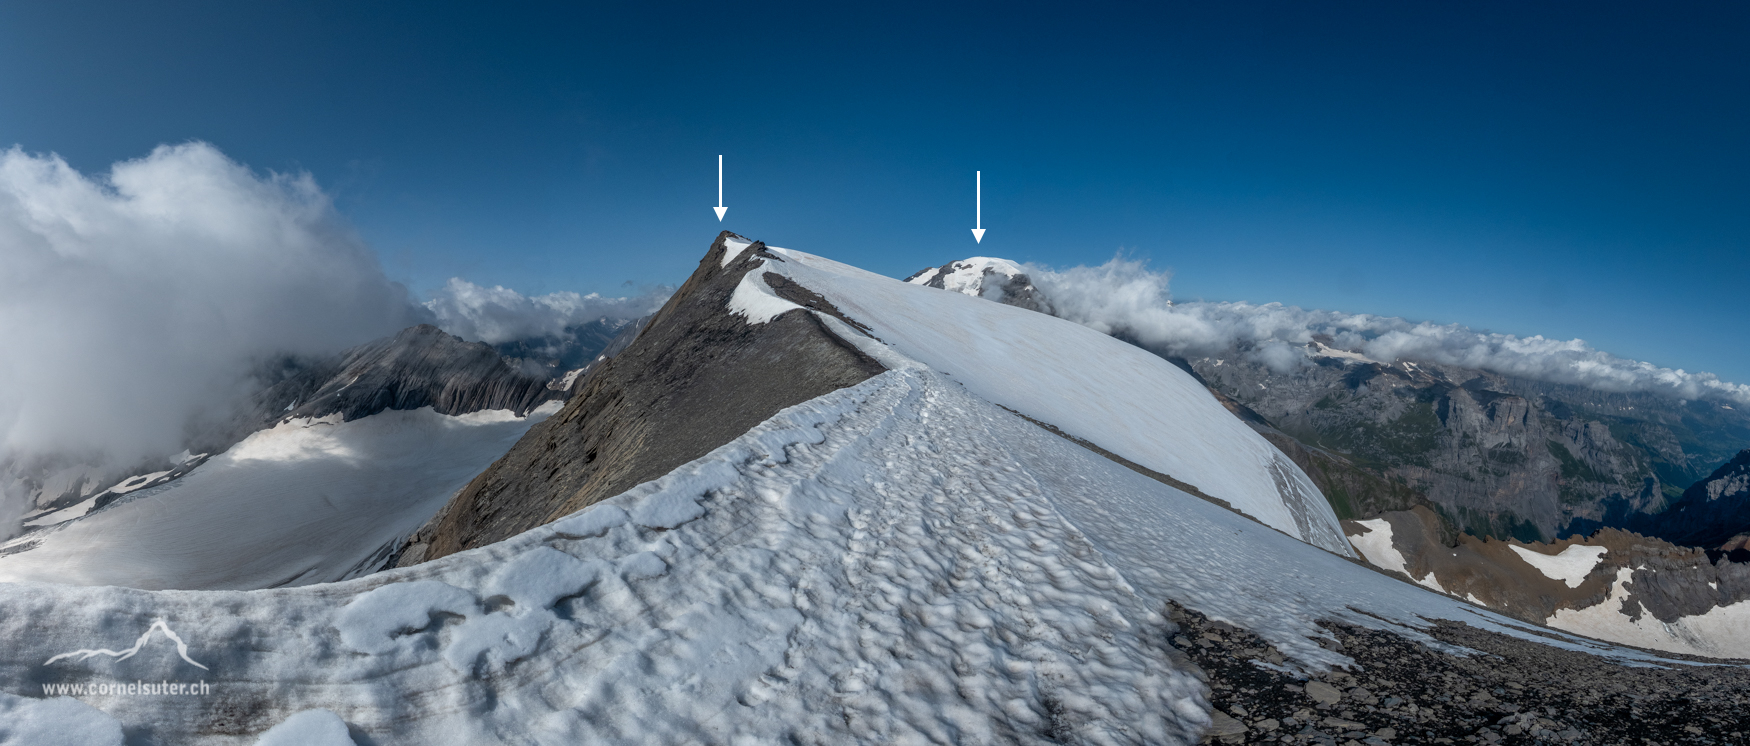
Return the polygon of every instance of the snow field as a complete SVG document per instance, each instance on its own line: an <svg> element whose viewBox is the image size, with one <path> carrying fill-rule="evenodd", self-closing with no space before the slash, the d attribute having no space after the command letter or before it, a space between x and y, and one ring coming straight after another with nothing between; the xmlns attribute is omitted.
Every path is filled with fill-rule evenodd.
<svg viewBox="0 0 1750 746"><path fill-rule="evenodd" d="M1438 592L1445 593L1432 572L1416 579L1408 573L1407 561L1393 543L1393 529L1390 523L1381 517L1356 523L1370 530L1365 534L1349 536L1349 541L1367 562L1386 571L1401 573L1423 586Z"/></svg>
<svg viewBox="0 0 1750 746"><path fill-rule="evenodd" d="M0 580L124 586L151 589L248 589L336 581L360 571L429 518L456 491L511 447L531 426L557 410L560 402L551 402L522 419L503 409L446 417L429 408L409 411L391 410L347 423L334 418L292 420L257 432L177 481L139 492L138 496L25 538L42 542L33 549L0 557Z"/></svg>
<svg viewBox="0 0 1750 746"><path fill-rule="evenodd" d="M1354 555L1323 495L1288 458L1232 415L1194 378L1156 355L1077 324L1039 313L891 279L803 252L772 248L784 261L767 261L763 271L778 272L831 299L844 313L874 329L874 335L902 355L952 377L979 397L1048 423L1146 467L1191 484L1271 527L1338 554ZM731 305L756 322L797 306L780 307L755 270L737 290Z"/></svg>
<svg viewBox="0 0 1750 746"><path fill-rule="evenodd" d="M988 257L972 257L951 263L952 271L943 275L938 267L910 280L910 284L925 285L940 274L942 278L944 287L948 291L978 297L983 289L983 278L987 271L1011 278L1024 272L1021 268L1010 260Z"/></svg>

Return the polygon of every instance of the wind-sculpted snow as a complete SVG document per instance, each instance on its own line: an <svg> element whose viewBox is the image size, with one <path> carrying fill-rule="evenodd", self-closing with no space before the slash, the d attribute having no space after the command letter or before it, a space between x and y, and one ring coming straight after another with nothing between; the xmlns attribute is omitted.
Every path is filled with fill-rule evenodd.
<svg viewBox="0 0 1750 746"><path fill-rule="evenodd" d="M357 746L351 737L345 722L339 716L328 710L316 709L297 713L263 734L255 746Z"/></svg>
<svg viewBox="0 0 1750 746"><path fill-rule="evenodd" d="M1316 486L1282 453L1230 413L1194 378L1156 355L1071 322L961 294L897 281L801 252L773 248L785 261L768 263L766 271L781 274L826 297L902 355L947 374L980 397L1049 424L1143 466L1192 485L1272 527L1333 552L1354 556L1331 510ZM777 298L751 271L737 291L732 307L756 322L797 306Z"/></svg>
<svg viewBox="0 0 1750 746"><path fill-rule="evenodd" d="M167 743L243 744L300 712L327 709L378 743L847 743L1191 743L1210 718L1203 688L1165 645L1174 632L1162 615L1167 599L1258 631L1306 667L1343 664L1342 657L1309 642L1321 617L1407 632L1426 615L1523 635L1496 616L1401 583L1127 469L984 401L945 376L912 364L788 409L698 461L573 516L494 545L345 583L256 592L162 592L24 584L0 585L0 634L12 644L0 657L0 682L207 679L214 689L205 697L82 696L141 738ZM130 660L41 663L57 652L125 644L158 618L168 619L210 673L184 665L167 644L151 644ZM1557 644L1622 655L1575 639Z"/></svg>
<svg viewBox="0 0 1750 746"><path fill-rule="evenodd" d="M1041 495L1028 493L1026 471L978 447L962 448L969 406L986 417L1013 418L922 372L893 373L787 411L708 457L583 513L500 544L360 581L280 592L175 594L25 585L5 589L7 606L29 613L32 634L16 614L0 618L0 632L34 650L119 632L122 619L150 608L167 616L211 666L223 700L269 702L258 731L293 712L323 707L389 742L655 742L801 739L805 742L956 740L971 743L1041 742L1070 733L1107 743L1184 742L1207 719L1197 683L1168 662L1156 606L1125 592L1123 581ZM90 698L129 724L197 723L214 701L139 702ZM34 661L14 660L7 674L26 674Z"/></svg>
<svg viewBox="0 0 1750 746"><path fill-rule="evenodd" d="M124 740L120 723L97 709L69 697L57 697L45 700L31 699L0 692L0 746L121 746Z"/></svg>

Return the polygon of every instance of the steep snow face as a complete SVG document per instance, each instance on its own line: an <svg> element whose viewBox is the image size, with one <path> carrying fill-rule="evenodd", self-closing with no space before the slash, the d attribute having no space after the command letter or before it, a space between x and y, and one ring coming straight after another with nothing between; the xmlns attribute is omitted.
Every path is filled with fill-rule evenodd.
<svg viewBox="0 0 1750 746"><path fill-rule="evenodd" d="M327 582L375 569L397 542L435 513L450 496L504 452L534 424L559 408L553 401L522 419L503 409L451 417L429 409L388 411L345 423L338 416L294 420L260 431L177 481L137 492L131 498L84 516L84 503L65 510L80 514L52 528L14 540L15 552L0 557L0 581L34 581L160 589L248 589Z"/></svg>
<svg viewBox="0 0 1750 746"><path fill-rule="evenodd" d="M899 742L1189 744L1211 720L1203 688L1163 647L1173 632L1159 612L1168 599L1261 633L1304 667L1344 664L1342 655L1314 644L1321 617L1417 636L1428 618L1444 618L1638 662L1648 657L1562 636L1534 637L1499 617L1373 572L1115 464L983 401L949 378L913 364L789 409L696 462L572 516L492 546L344 583L255 592L162 592L30 584L0 585L1 681L212 681L212 694L200 697L81 696L104 713L80 712L95 733L111 718L141 738L167 743L240 744L278 724L288 732L334 722L309 710L328 710L377 743ZM160 619L186 643L194 670L164 636L149 637L134 658L44 661L77 649L124 648Z"/></svg>
<svg viewBox="0 0 1750 746"><path fill-rule="evenodd" d="M894 280L802 252L771 249L787 261L767 263L766 271L780 273L825 296L900 354L951 376L978 396L1051 425L1138 464L1190 484L1274 528L1338 554L1354 556L1329 505L1304 473L1277 449L1237 419L1188 374L1151 353L1075 323L1034 312ZM734 299L754 321L787 310L753 271ZM1013 264L991 258L984 266L969 260L964 273L982 278L985 266Z"/></svg>

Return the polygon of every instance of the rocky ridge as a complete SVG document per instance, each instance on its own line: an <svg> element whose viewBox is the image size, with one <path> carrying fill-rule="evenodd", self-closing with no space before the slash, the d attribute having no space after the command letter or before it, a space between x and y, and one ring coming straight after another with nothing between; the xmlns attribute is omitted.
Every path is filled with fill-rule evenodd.
<svg viewBox="0 0 1750 746"><path fill-rule="evenodd" d="M755 243L725 231L715 240L697 269L619 355L607 358L573 385L574 394L563 410L531 430L513 449L468 485L408 541L393 564L407 566L496 541L559 518L669 472L732 439L784 408L862 381L885 369L826 328L813 314L798 308L757 326L728 311L728 300L744 276L763 261L784 261ZM804 306L832 312L831 305L802 287L773 287L779 294Z"/></svg>
<svg viewBox="0 0 1750 746"><path fill-rule="evenodd" d="M1746 532L1750 532L1750 449L1746 449L1705 479L1692 485L1666 510L1656 515L1632 515L1626 524L1631 530L1682 545L1705 547L1721 552L1743 551Z"/></svg>

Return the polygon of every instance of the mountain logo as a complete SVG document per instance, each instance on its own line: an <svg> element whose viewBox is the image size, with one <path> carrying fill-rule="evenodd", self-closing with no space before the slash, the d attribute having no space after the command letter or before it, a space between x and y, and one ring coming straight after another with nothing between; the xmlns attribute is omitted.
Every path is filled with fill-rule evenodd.
<svg viewBox="0 0 1750 746"><path fill-rule="evenodd" d="M211 669L189 657L187 643L168 626L165 619L159 617L136 641L132 647L121 651L106 649L82 649L57 655L46 661L44 665L49 665L63 659L82 661L98 656L108 656L117 661L124 660L133 656L139 652L154 633L161 630L166 637L175 643L178 654L184 661L203 670Z"/></svg>

